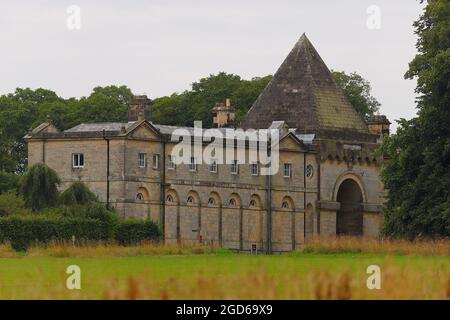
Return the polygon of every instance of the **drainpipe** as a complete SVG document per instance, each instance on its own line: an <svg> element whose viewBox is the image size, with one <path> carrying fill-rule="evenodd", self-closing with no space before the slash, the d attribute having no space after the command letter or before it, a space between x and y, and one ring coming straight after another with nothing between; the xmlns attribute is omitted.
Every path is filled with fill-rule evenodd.
<svg viewBox="0 0 450 320"><path fill-rule="evenodd" d="M267 177L267 248L266 250L267 254L272 254L272 203L272 182L271 169ZM271 153L271 147L272 146L268 145L268 149L269 157L270 159Z"/></svg>
<svg viewBox="0 0 450 320"><path fill-rule="evenodd" d="M161 157L161 161L162 163L160 167L161 183L161 188L160 195L161 193L160 206L160 224L163 236L163 241L165 241L165 195L166 179L165 175L166 165L166 143L162 137L162 142L161 149L162 147Z"/></svg>
<svg viewBox="0 0 450 320"><path fill-rule="evenodd" d="M303 185L304 189L304 243L306 243L306 152L303 153L304 172L304 181Z"/></svg>
<svg viewBox="0 0 450 320"><path fill-rule="evenodd" d="M317 160L318 166L317 170L318 172L317 176L318 182L317 180L318 192L317 190L318 197L317 195L318 200L317 202L319 205L321 198L321 166L320 157L318 157L318 162ZM320 236L320 210L319 206L316 206L317 214L317 232Z"/></svg>
<svg viewBox="0 0 450 320"><path fill-rule="evenodd" d="M104 128L102 132L103 134L103 138L106 142L107 151L106 152L107 161L106 166L106 205L107 209L109 209L110 195L110 186L109 182L110 170L110 143L109 139L106 138L106 132Z"/></svg>
<svg viewBox="0 0 450 320"><path fill-rule="evenodd" d="M42 161L45 165L46 159L46 141L44 138L42 141Z"/></svg>

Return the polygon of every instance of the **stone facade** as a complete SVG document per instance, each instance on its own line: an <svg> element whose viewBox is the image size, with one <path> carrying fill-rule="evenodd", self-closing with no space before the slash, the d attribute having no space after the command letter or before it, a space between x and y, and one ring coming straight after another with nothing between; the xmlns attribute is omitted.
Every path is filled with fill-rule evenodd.
<svg viewBox="0 0 450 320"><path fill-rule="evenodd" d="M378 137L370 134L365 123L353 125L348 130L334 131L314 123L313 132L291 127L277 117L270 126L280 131L279 154L280 169L274 176L253 175L249 163L240 164L237 173L233 173L231 164L218 164L215 171L207 164L199 164L194 171L187 163L171 166L170 157L176 143L171 141L171 136L176 127L153 124L147 117L151 108L141 105L152 101L141 96L130 105L130 121L125 123L81 124L62 133L49 122L44 123L28 134L29 165L42 162L55 169L62 179L61 190L75 181L82 181L106 203L124 217L138 217L155 220L163 227L165 243L208 243L242 251L254 249L266 252L278 252L294 250L316 236L331 237L338 233L377 237L382 223L383 188L379 176L381 159L372 156ZM266 115L258 115L259 100L248 114L262 119ZM268 90L278 85L275 78L262 95L270 102ZM286 177L284 164L290 164L291 172ZM79 154L83 155L82 165L74 160ZM323 117L324 113L312 116L309 110L310 119ZM242 150L248 155L249 149L246 145ZM301 83L294 83L300 91ZM251 123L258 127L258 123L252 120Z"/></svg>

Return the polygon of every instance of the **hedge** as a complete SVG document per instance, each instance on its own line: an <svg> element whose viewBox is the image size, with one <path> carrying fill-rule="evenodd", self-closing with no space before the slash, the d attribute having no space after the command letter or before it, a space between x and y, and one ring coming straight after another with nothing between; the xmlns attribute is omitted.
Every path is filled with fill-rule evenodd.
<svg viewBox="0 0 450 320"><path fill-rule="evenodd" d="M10 242L13 249L19 251L24 251L33 244L45 245L52 241L71 241L73 234L77 242L90 241L105 241L116 240L119 244L124 245L138 244L143 241L159 241L162 237L159 227L153 221L135 220L105 221L85 217L41 215L26 215L22 216L9 216L0 218L0 243Z"/></svg>
<svg viewBox="0 0 450 320"><path fill-rule="evenodd" d="M106 222L95 219L58 217L33 215L27 216L13 216L0 218L0 242L10 242L14 250L20 251L25 250L32 244L47 244L51 241L70 241L74 235L77 241L91 240L98 241L111 239L114 234L114 225Z"/></svg>
<svg viewBox="0 0 450 320"><path fill-rule="evenodd" d="M121 245L132 245L141 243L143 241L158 241L162 238L162 234L159 228L153 221L149 220L139 220L132 219L128 220L124 220L119 223L115 235L115 240Z"/></svg>

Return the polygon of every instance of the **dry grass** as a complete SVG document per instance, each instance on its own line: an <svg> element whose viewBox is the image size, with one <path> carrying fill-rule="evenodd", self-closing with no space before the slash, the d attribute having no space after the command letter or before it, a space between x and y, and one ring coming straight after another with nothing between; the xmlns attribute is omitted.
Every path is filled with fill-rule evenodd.
<svg viewBox="0 0 450 320"><path fill-rule="evenodd" d="M345 253L365 253L382 254L405 255L421 255L442 256L446 256L450 255L450 240L438 240L434 241L428 240L413 241L386 239L378 240L356 237L338 237L323 239L315 238L308 242L300 251L304 253L330 254Z"/></svg>
<svg viewBox="0 0 450 320"><path fill-rule="evenodd" d="M348 271L341 272L334 274L324 271L313 271L303 274L289 272L276 275L270 273L263 268L255 271L228 276L224 279L219 275L215 277L198 276L193 282L187 282L173 277L163 281L130 276L125 283L120 283L116 280L110 280L103 292L102 298L108 300L125 300L148 299L156 300L211 299L218 299L222 300L233 299L265 300L280 299L295 300L302 299L325 300L378 299L394 299L398 300L411 299L436 299L443 300L450 299L449 288L450 274L445 274L445 269L433 271L440 276L430 281L428 272L409 272L405 274L400 274L397 266L391 265L387 269L382 281L382 290L368 290L365 284L365 277L353 275Z"/></svg>
<svg viewBox="0 0 450 320"><path fill-rule="evenodd" d="M29 257L47 257L66 258L70 257L79 258L97 258L120 257L145 256L164 255L201 255L227 252L227 250L208 246L192 245L163 245L151 243L146 243L136 246L128 246L126 247L113 244L103 243L92 243L88 245L74 247L69 244L53 244L43 247L33 247L28 249L26 253L17 253L8 245L0 245L0 258L12 258L25 255Z"/></svg>

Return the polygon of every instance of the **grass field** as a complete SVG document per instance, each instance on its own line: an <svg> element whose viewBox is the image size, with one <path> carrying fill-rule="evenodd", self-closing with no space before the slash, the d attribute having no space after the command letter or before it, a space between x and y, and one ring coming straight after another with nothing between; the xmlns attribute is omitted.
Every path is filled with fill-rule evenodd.
<svg viewBox="0 0 450 320"><path fill-rule="evenodd" d="M63 248L47 250L32 250L25 255L17 255L4 248L0 252L0 286L0 299L450 299L450 260L447 254L430 254L352 253L315 253L313 249L284 255L258 256L231 253L225 250L191 249L184 250L161 248L100 248L91 250ZM78 265L81 269L81 290L67 290L66 285L66 268L70 265ZM378 265L381 269L381 290L368 290L366 284L367 277L366 270L369 265Z"/></svg>

